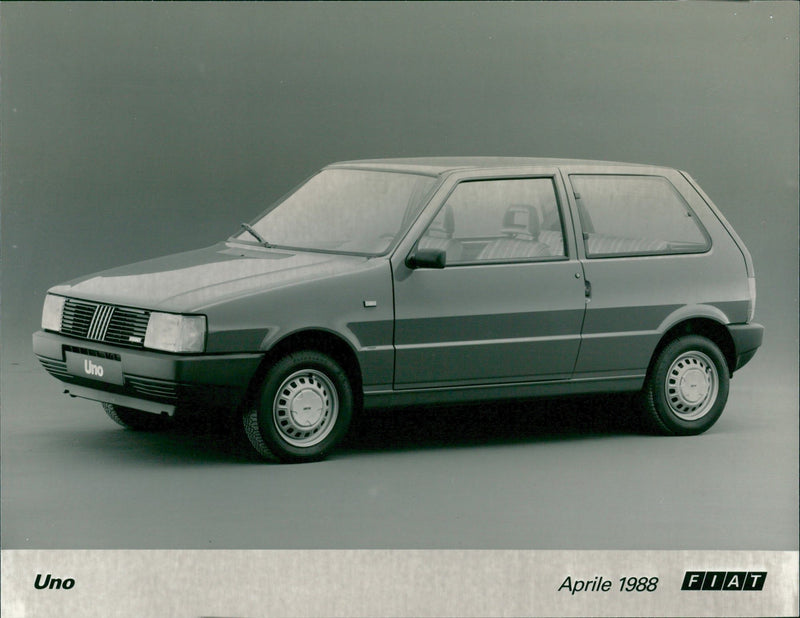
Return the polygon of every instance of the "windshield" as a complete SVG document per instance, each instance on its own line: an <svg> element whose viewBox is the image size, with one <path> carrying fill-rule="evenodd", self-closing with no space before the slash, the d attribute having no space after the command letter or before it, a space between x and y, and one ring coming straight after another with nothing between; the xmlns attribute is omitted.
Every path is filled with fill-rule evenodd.
<svg viewBox="0 0 800 618"><path fill-rule="evenodd" d="M234 237L244 242L254 242L253 230L269 246L373 255L385 253L401 236L415 219L423 205L423 199L437 180L433 177L411 174L349 169L327 169L317 174L251 225L251 231L244 229Z"/></svg>

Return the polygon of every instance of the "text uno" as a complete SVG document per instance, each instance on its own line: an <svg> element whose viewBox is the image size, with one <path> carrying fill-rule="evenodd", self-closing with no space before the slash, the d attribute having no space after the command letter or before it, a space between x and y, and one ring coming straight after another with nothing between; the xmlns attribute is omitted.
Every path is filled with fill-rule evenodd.
<svg viewBox="0 0 800 618"><path fill-rule="evenodd" d="M37 574L34 584L35 588L40 590L45 589L63 589L67 590L72 589L75 585L75 580L71 578L64 579L54 578L48 573L42 582L42 574Z"/></svg>
<svg viewBox="0 0 800 618"><path fill-rule="evenodd" d="M84 370L87 375L94 375L98 377L102 377L104 372L103 366L95 364L89 359L84 359Z"/></svg>

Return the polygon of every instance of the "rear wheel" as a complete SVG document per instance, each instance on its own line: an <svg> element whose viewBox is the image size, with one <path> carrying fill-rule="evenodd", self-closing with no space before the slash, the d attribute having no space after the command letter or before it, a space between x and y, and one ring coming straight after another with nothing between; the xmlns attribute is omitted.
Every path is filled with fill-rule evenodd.
<svg viewBox="0 0 800 618"><path fill-rule="evenodd" d="M109 417L121 426L138 431L158 431L166 429L170 426L172 420L170 417L150 413L109 403L102 403L103 408Z"/></svg>
<svg viewBox="0 0 800 618"><path fill-rule="evenodd" d="M651 427L659 433L673 435L692 435L704 432L714 424L721 414L727 400L729 385L729 373L725 359L717 345L703 336L691 335L678 338L669 344L659 353L647 379L643 393L645 419Z"/></svg>
<svg viewBox="0 0 800 618"><path fill-rule="evenodd" d="M303 351L286 355L269 370L262 384L260 393L248 407L243 418L244 429L252 447L263 457L286 462L314 461L324 458L345 435L351 420L353 404L353 393L346 372L331 358L317 351Z"/></svg>

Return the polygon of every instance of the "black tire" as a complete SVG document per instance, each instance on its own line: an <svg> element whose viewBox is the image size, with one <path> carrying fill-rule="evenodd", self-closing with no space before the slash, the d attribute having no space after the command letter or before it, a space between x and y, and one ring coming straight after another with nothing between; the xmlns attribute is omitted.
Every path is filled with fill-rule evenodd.
<svg viewBox="0 0 800 618"><path fill-rule="evenodd" d="M667 345L659 354L652 366L643 390L643 414L645 423L655 432L665 435L695 435L706 431L717 421L725 406L729 390L729 370L724 357L717 345L705 337L694 335L679 337Z"/></svg>
<svg viewBox="0 0 800 618"><path fill-rule="evenodd" d="M257 453L264 458L284 462L299 462L316 461L325 458L345 435L351 421L354 399L351 385L346 373L333 359L322 353L314 351L302 351L287 355L270 368L263 381L260 391L247 408L243 416L244 429L250 443Z"/></svg>
<svg viewBox="0 0 800 618"><path fill-rule="evenodd" d="M159 431L167 429L171 424L172 419L167 416L159 415L113 404L109 403L102 403L103 408L109 417L117 423L125 428L137 431Z"/></svg>

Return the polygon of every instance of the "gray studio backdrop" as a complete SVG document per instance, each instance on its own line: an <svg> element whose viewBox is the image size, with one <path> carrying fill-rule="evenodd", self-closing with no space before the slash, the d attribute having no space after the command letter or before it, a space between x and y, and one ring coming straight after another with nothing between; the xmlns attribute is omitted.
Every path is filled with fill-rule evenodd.
<svg viewBox="0 0 800 618"><path fill-rule="evenodd" d="M523 155L594 158L662 164L689 170L723 210L751 248L758 273L758 318L769 328L763 352L796 366L797 324L798 137L797 96L798 12L796 3L516 4L127 4L122 6L70 4L3 4L2 11L2 340L5 361L28 362L30 333L37 328L42 297L49 285L96 270L212 243L228 235L296 183L327 162L349 158L451 154Z"/></svg>
<svg viewBox="0 0 800 618"><path fill-rule="evenodd" d="M690 171L729 219L752 251L758 278L757 318L767 327L765 346L741 377L748 386L736 403L747 423L759 423L757 437L781 443L782 451L753 440L737 482L764 503L747 504L756 526L736 519L736 486L721 490L724 505L705 504L702 490L678 498L701 502L697 518L682 502L673 507L696 523L662 529L689 536L654 536L646 523L635 541L615 538L598 523L593 547L796 547L796 402L779 401L775 392L797 393L798 335L798 3L485 3L1 4L0 15L2 98L2 372L4 452L4 543L19 547L207 546L206 538L189 537L181 515L169 534L146 513L121 533L104 493L142 503L159 486L158 500L169 502L174 490L157 484L165 474L182 488L205 465L217 471L201 452L186 447L185 464L163 465L167 450L104 425L99 405L80 433L72 433L83 408L54 403L59 386L35 365L29 335L38 328L42 301L48 286L77 276L134 261L208 245L223 239L306 176L330 161L355 158L430 155L497 155L596 158L668 165ZM457 546L470 540L449 525L420 537L435 517L407 530L407 537L388 536L377 517L354 524L351 538L324 531L301 541L310 546ZM281 482L282 478L336 477L339 488L363 461L353 457L327 466L263 472L220 464L221 473L242 476L244 485ZM726 433L711 435L706 442L622 442L630 449L674 453L706 449L750 438ZM228 538L210 523L221 546L298 546L294 536ZM600 461L617 473L611 454L592 456L574 440L560 447L592 469ZM506 537L472 540L476 546L543 546L547 539L518 539L509 524ZM95 461L126 468L124 490L92 468ZM645 478L635 495L659 510L660 489ZM601 487L593 505L574 509L611 508L609 496L628 492ZM787 430L771 425L771 408L780 405ZM770 452L790 453L777 464L762 459ZM66 480L64 462L85 467ZM414 453L424 468L438 453ZM498 491L489 473L476 476L491 485L486 496ZM558 529L564 514L556 510L548 530ZM35 390L40 411L25 403ZM734 462L737 453L725 451L722 460ZM433 470L451 469L436 459ZM568 547L569 537L551 541ZM80 510L90 504L94 518Z"/></svg>

